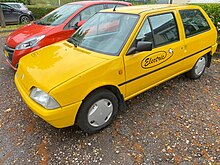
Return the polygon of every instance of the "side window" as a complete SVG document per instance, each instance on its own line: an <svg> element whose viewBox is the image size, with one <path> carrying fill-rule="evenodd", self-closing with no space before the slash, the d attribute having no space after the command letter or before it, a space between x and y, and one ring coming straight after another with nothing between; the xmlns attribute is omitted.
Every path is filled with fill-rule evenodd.
<svg viewBox="0 0 220 165"><path fill-rule="evenodd" d="M93 15L99 11L105 8L104 7L103 5L94 5L92 6L91 6L87 8L74 17L65 27L64 29L72 29L76 23L82 20L87 20Z"/></svg>
<svg viewBox="0 0 220 165"><path fill-rule="evenodd" d="M153 38L151 29L148 19L146 19L146 20L142 26L136 38L133 42L131 46L131 48L135 47L137 46L137 42L140 41L146 41L154 43L153 42Z"/></svg>
<svg viewBox="0 0 220 165"><path fill-rule="evenodd" d="M9 12L12 8L6 5L2 4L1 6L3 10L8 10Z"/></svg>
<svg viewBox="0 0 220 165"><path fill-rule="evenodd" d="M20 5L16 4L11 4L9 5L15 8L20 9L22 7Z"/></svg>
<svg viewBox="0 0 220 165"><path fill-rule="evenodd" d="M122 5L122 4L107 4L107 9L109 9L109 8L114 8L116 6L116 9L117 7L122 7L127 5ZM117 5L117 6L116 5Z"/></svg>
<svg viewBox="0 0 220 165"><path fill-rule="evenodd" d="M76 23L80 21L80 15L79 14L77 15L70 21L68 26L70 27L68 28L73 28Z"/></svg>
<svg viewBox="0 0 220 165"><path fill-rule="evenodd" d="M179 39L179 35L178 30L174 16L172 13L165 13L167 14L162 14L149 17L150 22L153 30L155 45L156 47L167 44L173 42L180 40Z"/></svg>
<svg viewBox="0 0 220 165"><path fill-rule="evenodd" d="M99 11L105 8L104 7L103 5L94 5L92 6L87 8L80 13L81 17L81 20L87 20L88 19L93 15Z"/></svg>
<svg viewBox="0 0 220 165"><path fill-rule="evenodd" d="M148 19L147 19L143 25L136 38L136 41L144 41L153 42L152 33Z"/></svg>
<svg viewBox="0 0 220 165"><path fill-rule="evenodd" d="M202 14L199 10L183 10L181 11L180 12L181 18L183 23L186 37L190 37L190 36L198 34L204 31L206 31L210 29L210 28L206 20Z"/></svg>

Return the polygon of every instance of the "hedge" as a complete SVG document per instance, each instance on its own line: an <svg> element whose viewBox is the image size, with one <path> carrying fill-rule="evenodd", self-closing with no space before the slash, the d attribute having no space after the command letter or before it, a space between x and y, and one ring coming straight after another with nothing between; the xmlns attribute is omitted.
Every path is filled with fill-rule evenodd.
<svg viewBox="0 0 220 165"><path fill-rule="evenodd" d="M39 19L53 10L57 8L57 6L37 6L33 5L35 6L31 5L27 5L26 7L31 11L32 11L33 15L34 15L35 19Z"/></svg>
<svg viewBox="0 0 220 165"><path fill-rule="evenodd" d="M220 4L200 4L200 5L206 12L212 20L214 24L217 28L218 29L218 33L220 36Z"/></svg>

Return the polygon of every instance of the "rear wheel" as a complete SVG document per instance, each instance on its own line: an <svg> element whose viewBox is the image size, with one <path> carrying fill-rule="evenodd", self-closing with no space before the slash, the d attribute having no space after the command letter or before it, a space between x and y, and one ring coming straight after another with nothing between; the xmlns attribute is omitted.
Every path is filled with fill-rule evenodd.
<svg viewBox="0 0 220 165"><path fill-rule="evenodd" d="M28 16L24 15L20 17L20 22L21 24L25 24L30 22L30 18Z"/></svg>
<svg viewBox="0 0 220 165"><path fill-rule="evenodd" d="M188 77L192 79L196 79L200 78L200 76L204 73L207 62L207 57L206 55L201 57L197 60L197 61L193 68L188 72L186 73L187 77Z"/></svg>
<svg viewBox="0 0 220 165"><path fill-rule="evenodd" d="M84 100L77 116L77 123L80 128L85 132L90 133L95 133L109 125L112 122L116 115L118 110L118 100L116 96L110 91L105 89L101 89L103 90L98 90L94 92L90 95Z"/></svg>

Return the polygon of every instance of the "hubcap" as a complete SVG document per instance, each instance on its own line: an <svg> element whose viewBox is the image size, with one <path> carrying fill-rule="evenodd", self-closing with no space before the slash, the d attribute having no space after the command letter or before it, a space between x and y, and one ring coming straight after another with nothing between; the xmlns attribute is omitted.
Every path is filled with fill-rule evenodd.
<svg viewBox="0 0 220 165"><path fill-rule="evenodd" d="M197 75L201 75L205 68L206 62L205 57L201 57L197 62L195 68L195 72Z"/></svg>
<svg viewBox="0 0 220 165"><path fill-rule="evenodd" d="M107 121L108 123L108 121L112 115L113 111L113 105L111 101L107 99L102 99L98 101L93 104L90 108L88 114L88 121L90 125L94 127L98 127L104 125Z"/></svg>
<svg viewBox="0 0 220 165"><path fill-rule="evenodd" d="M28 23L29 22L29 18L25 16L24 16L21 18L21 22L24 23Z"/></svg>

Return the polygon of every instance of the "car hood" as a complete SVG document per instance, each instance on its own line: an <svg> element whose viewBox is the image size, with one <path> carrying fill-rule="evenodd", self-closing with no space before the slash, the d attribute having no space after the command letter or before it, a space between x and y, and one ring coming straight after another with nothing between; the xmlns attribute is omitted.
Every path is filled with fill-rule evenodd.
<svg viewBox="0 0 220 165"><path fill-rule="evenodd" d="M35 36L39 36L47 34L50 31L56 27L52 26L38 25L37 24L31 23L29 24L24 26L16 30L9 35L6 40L6 43L9 47L14 48L19 44L24 41Z"/></svg>
<svg viewBox="0 0 220 165"><path fill-rule="evenodd" d="M49 93L49 91L63 83L75 77L88 70L109 59L113 57L107 56L83 49L78 47L76 48L71 44L66 41L62 41L36 51L25 56L21 59L19 64L18 73L23 82L24 87L25 86L26 90L30 90L34 86L39 88Z"/></svg>

